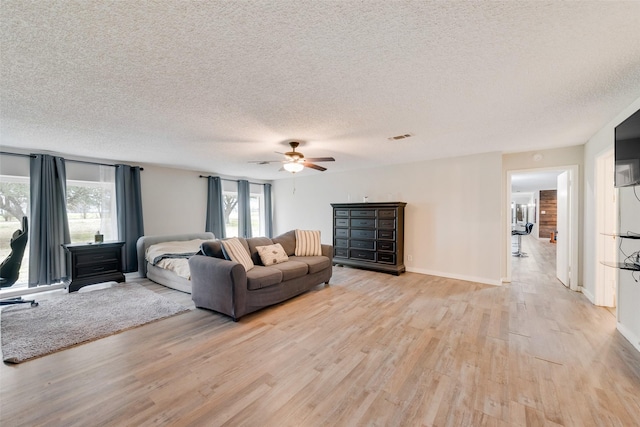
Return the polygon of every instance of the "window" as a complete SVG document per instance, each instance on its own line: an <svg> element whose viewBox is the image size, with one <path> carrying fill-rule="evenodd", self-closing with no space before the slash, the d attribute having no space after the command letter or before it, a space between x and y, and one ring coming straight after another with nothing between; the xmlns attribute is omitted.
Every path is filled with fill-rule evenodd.
<svg viewBox="0 0 640 427"><path fill-rule="evenodd" d="M105 241L118 239L116 202L115 191L115 168L108 166L68 162L66 166L67 174L67 211L71 241L73 243L93 242L95 237L98 232L103 235Z"/></svg>
<svg viewBox="0 0 640 427"><path fill-rule="evenodd" d="M10 241L13 234L16 230L21 229L21 221L23 216L29 217L30 189L29 169L29 157L4 156L0 157L0 169L2 173L0 177L0 263L11 253ZM28 287L29 249L29 244L27 243L20 270L18 280L11 288Z"/></svg>
<svg viewBox="0 0 640 427"><path fill-rule="evenodd" d="M224 211L224 221L226 237L238 237L238 189L236 181L223 180L222 183Z"/></svg>
<svg viewBox="0 0 640 427"><path fill-rule="evenodd" d="M223 191L225 232L227 237L238 237L238 188L237 181L223 180L222 185ZM250 184L250 199L251 221L252 232L253 236L265 236L265 217L264 194L264 185L260 184Z"/></svg>
<svg viewBox="0 0 640 427"><path fill-rule="evenodd" d="M265 236L265 218L264 195L264 185L258 184L250 184L250 204L251 214L252 234L255 236Z"/></svg>

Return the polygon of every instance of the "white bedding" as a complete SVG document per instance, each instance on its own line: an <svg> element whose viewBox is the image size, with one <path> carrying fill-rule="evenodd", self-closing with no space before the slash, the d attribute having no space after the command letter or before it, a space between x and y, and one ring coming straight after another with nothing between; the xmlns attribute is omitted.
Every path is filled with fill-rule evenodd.
<svg viewBox="0 0 640 427"><path fill-rule="evenodd" d="M151 264L164 269L171 271L184 278L190 281L190 273L188 263L188 258L198 252L202 243L206 241L202 239L195 239L187 241L176 241L164 242L152 245L147 248L145 259Z"/></svg>
<svg viewBox="0 0 640 427"><path fill-rule="evenodd" d="M188 263L188 258L165 258L156 263L155 266L171 271L175 273L179 276L189 280L191 279L190 275L190 271Z"/></svg>

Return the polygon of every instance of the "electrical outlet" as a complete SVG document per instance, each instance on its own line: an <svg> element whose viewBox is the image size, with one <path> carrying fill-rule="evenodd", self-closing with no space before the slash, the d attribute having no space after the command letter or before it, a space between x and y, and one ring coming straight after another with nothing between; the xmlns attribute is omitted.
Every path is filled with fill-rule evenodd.
<svg viewBox="0 0 640 427"><path fill-rule="evenodd" d="M412 255L407 255L407 260L408 262L412 262L413 258Z"/></svg>

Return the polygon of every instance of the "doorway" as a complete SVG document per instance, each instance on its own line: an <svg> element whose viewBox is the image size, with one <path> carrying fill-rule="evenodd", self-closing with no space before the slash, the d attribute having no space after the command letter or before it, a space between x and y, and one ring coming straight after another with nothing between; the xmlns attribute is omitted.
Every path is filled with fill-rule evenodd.
<svg viewBox="0 0 640 427"><path fill-rule="evenodd" d="M555 239L556 253L557 257L555 277L571 290L578 290L578 200L579 195L578 174L578 165L511 171L507 171L507 205L509 213L506 217L505 228L508 236L506 256L506 281L510 283L512 275L512 241L511 236L513 213L513 209L520 194L527 191L537 195L536 214L537 222L530 238L542 238ZM559 208L562 211L557 214L561 219L560 230L556 228L553 235L540 235L542 218L547 214L545 210L540 208L540 190L552 190L562 193ZM546 228L542 228L542 232L547 232Z"/></svg>

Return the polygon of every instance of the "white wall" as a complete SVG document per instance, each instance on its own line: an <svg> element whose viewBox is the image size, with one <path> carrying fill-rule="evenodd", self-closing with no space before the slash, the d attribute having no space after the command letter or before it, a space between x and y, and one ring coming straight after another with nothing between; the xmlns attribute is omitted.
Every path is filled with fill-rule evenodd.
<svg viewBox="0 0 640 427"><path fill-rule="evenodd" d="M413 262L404 261L408 271L494 284L500 284L500 252L501 248L502 198L501 153L486 154L397 165L340 173L316 173L305 176L275 181L273 185L274 203L274 233L278 234L291 229L320 229L323 243L332 243L332 203L361 202L366 194L370 202L407 201L405 225L405 257L412 254Z"/></svg>
<svg viewBox="0 0 640 427"><path fill-rule="evenodd" d="M205 173L148 165L141 165L145 168L141 173L141 186L145 235L173 234L205 231L205 224L207 193L207 180L199 177L199 175L210 175Z"/></svg>
<svg viewBox="0 0 640 427"><path fill-rule="evenodd" d="M595 265L602 260L597 260L596 234L597 226L596 221L595 174L597 157L605 151L614 147L614 128L632 114L640 109L640 97L635 102L625 109L588 141L585 146L585 176L584 197L585 201L584 218L585 229L584 238L584 292L592 301L595 294ZM620 270L618 276L618 306L617 313L618 329L640 352L640 283L635 282L630 271ZM631 231L640 232L640 202L635 197L633 188L622 188L619 192L620 232ZM625 241L621 244L628 253L640 249L639 241ZM640 196L640 188L636 186L636 191Z"/></svg>

